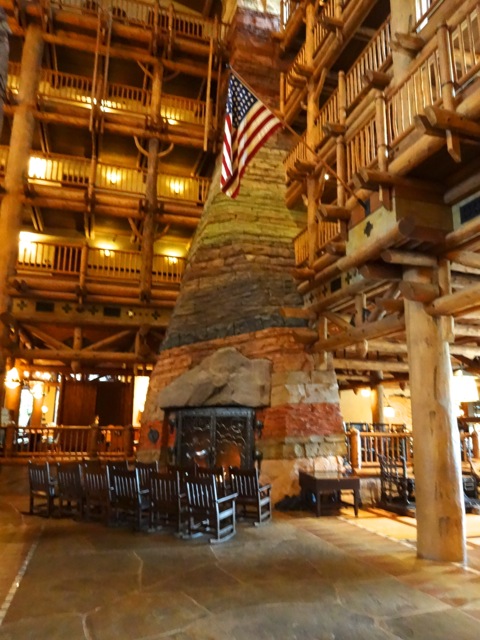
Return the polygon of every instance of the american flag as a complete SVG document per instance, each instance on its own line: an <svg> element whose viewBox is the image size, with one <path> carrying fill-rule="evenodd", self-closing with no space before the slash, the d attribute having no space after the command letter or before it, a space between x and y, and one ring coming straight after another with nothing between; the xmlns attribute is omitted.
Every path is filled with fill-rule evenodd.
<svg viewBox="0 0 480 640"><path fill-rule="evenodd" d="M224 135L222 172L221 179L221 190L231 198L236 198L239 192L241 179L249 162L268 139L282 124L280 120L258 99L252 94L236 76L231 75L229 82Z"/></svg>

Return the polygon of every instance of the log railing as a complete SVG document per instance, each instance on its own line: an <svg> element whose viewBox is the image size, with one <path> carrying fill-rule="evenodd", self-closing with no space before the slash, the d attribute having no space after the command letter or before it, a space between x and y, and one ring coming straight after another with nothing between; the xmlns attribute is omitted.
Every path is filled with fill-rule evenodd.
<svg viewBox="0 0 480 640"><path fill-rule="evenodd" d="M390 61L391 45L390 19L387 19L378 30L362 54L351 68L346 75L346 85L347 104L350 110L364 87L363 79L367 71L382 71Z"/></svg>
<svg viewBox="0 0 480 640"><path fill-rule="evenodd" d="M111 459L134 456L139 437L139 427L127 426L110 426L106 427L88 426L63 426L21 427L11 425L4 427L0 427L2 447L0 447L0 457L22 459L26 461L31 458L47 458L53 460L80 460L86 457L90 458Z"/></svg>
<svg viewBox="0 0 480 640"><path fill-rule="evenodd" d="M432 14L444 0L416 0L416 24L415 29L419 30L425 25L429 18Z"/></svg>
<svg viewBox="0 0 480 640"><path fill-rule="evenodd" d="M88 109L92 109L92 104L96 104L96 98L92 97L93 93L93 80L83 76L55 71L42 68L38 94L39 98L53 103L74 105ZM127 113L144 116L149 112L151 100L151 92L142 88L110 82L106 84L105 96L100 99L100 110L105 113ZM161 96L160 115L171 125L179 123L187 123L204 126L206 119L206 102L194 99L165 94ZM19 92L20 63L9 63L8 72L8 88L14 96Z"/></svg>
<svg viewBox="0 0 480 640"><path fill-rule="evenodd" d="M18 274L37 274L44 273L54 276L75 276L80 277L83 253L83 262L86 266L85 275L86 281L113 279L138 283L140 279L142 263L142 256L140 252L106 249L95 247L71 245L49 242L24 242L20 242L16 269ZM161 254L155 254L153 258L152 283L180 283L185 267L185 259L178 257Z"/></svg>
<svg viewBox="0 0 480 640"><path fill-rule="evenodd" d="M35 151L30 160L28 177L30 181L40 184L50 184L70 186L85 186L89 185L91 164L88 159L50 154L47 158ZM97 163L96 168L94 182L95 187L100 190L119 192L130 195L141 196L145 193L146 171L142 170L103 163ZM157 192L158 198L185 201L196 204L203 204L206 200L210 182L209 178L183 176L160 173L157 180ZM0 147L0 170L4 176L8 156L8 147Z"/></svg>
<svg viewBox="0 0 480 640"><path fill-rule="evenodd" d="M362 469L379 467L379 454L395 458L403 457L408 465L412 465L414 457L414 438L412 432L362 431L352 427L347 433L347 449L349 461L353 469L357 470ZM467 463L470 458L478 459L480 455L479 444L479 434L474 430L472 433L459 433L463 463Z"/></svg>
<svg viewBox="0 0 480 640"><path fill-rule="evenodd" d="M336 90L329 98L321 108L315 121L316 133L316 142L318 148L326 138L324 127L327 123L335 123L339 122L339 107L338 90Z"/></svg>
<svg viewBox="0 0 480 640"><path fill-rule="evenodd" d="M450 37L450 43L454 65L454 72L455 82L458 87L464 85L480 70L480 8L478 6L470 12L451 30Z"/></svg>
<svg viewBox="0 0 480 640"><path fill-rule="evenodd" d="M334 222L316 221L315 253L317 254L323 250L328 243L340 238L343 233L343 227L340 221ZM304 229L295 237L294 242L295 262L296 266L302 266L308 263L309 253L309 246L307 229Z"/></svg>
<svg viewBox="0 0 480 640"><path fill-rule="evenodd" d="M351 135L348 135L346 139L346 169L347 181L350 181L353 175L363 167L371 167L375 163L377 156L377 141L375 121L375 116L371 116L362 127Z"/></svg>
<svg viewBox="0 0 480 640"><path fill-rule="evenodd" d="M175 10L173 6L160 6L148 1L134 0L47 0L42 0L42 4L55 10L75 11L84 14L96 15L100 12L110 13L114 20L128 25L145 28L152 28L155 23L155 16L158 15L158 24L161 31L172 33L172 35L203 41L212 39L222 42L226 39L227 31L227 26L216 20L211 20L188 13Z"/></svg>

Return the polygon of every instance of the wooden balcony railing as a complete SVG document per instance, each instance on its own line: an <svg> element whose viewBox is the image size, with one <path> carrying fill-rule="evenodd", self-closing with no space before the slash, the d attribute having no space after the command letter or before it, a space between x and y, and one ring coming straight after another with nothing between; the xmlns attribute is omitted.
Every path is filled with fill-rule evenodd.
<svg viewBox="0 0 480 640"><path fill-rule="evenodd" d="M106 427L86 426L44 426L35 428L12 426L0 427L0 457L7 458L14 458L26 461L32 458L47 458L51 460L80 460L84 458L113 459L134 456L138 442L140 428L131 426L110 426Z"/></svg>
<svg viewBox="0 0 480 640"><path fill-rule="evenodd" d="M438 7L444 0L416 0L416 24L415 29L420 30L426 23L431 15Z"/></svg>
<svg viewBox="0 0 480 640"><path fill-rule="evenodd" d="M390 59L391 51L391 42L390 19L388 18L378 30L362 54L351 68L346 75L346 91L348 108L351 109L364 87L363 78L367 71L382 71L387 65Z"/></svg>
<svg viewBox="0 0 480 640"><path fill-rule="evenodd" d="M403 457L408 465L412 465L414 458L414 438L412 432L361 431L355 428L347 430L347 449L349 461L354 470L379 468L378 454L385 455L395 458ZM479 442L479 434L474 430L472 433L459 432L459 436L461 448L462 462L467 463L470 458L479 459L480 455ZM401 425L391 425L392 429L396 427L401 427Z"/></svg>
<svg viewBox="0 0 480 640"><path fill-rule="evenodd" d="M80 107L91 109L96 100L93 96L93 80L83 76L42 69L38 94L39 98L53 103L74 105ZM142 88L108 82L105 89L105 97L100 100L100 109L105 113L127 113L143 117L149 112L151 101L151 92ZM179 123L186 123L205 126L206 118L206 102L193 99L164 94L161 99L160 112L162 117L171 125ZM8 88L14 96L19 92L20 63L10 63L8 69Z"/></svg>
<svg viewBox="0 0 480 640"><path fill-rule="evenodd" d="M340 238L344 232L344 227L340 221L334 222L317 221L316 227L315 252L318 253L322 251L328 243ZM295 260L296 266L302 266L308 263L309 251L308 234L305 228L295 237L294 242Z"/></svg>
<svg viewBox="0 0 480 640"><path fill-rule="evenodd" d="M301 3L301 0L280 0L280 17L279 28L280 32L284 32L287 27L289 21L295 12L297 8Z"/></svg>
<svg viewBox="0 0 480 640"><path fill-rule="evenodd" d="M375 116L371 116L363 126L363 127L346 137L346 169L347 181L350 181L354 174L364 167L370 167L374 165L377 157L377 142Z"/></svg>
<svg viewBox="0 0 480 640"><path fill-rule="evenodd" d="M87 186L89 182L91 162L87 159L74 157L56 155L44 156L35 151L30 160L28 177L30 181L42 184L50 184L72 186ZM94 182L96 188L100 190L119 192L130 195L140 196L145 193L146 171L103 163L97 163ZM200 177L190 177L160 173L157 180L157 194L159 198L164 199L186 201L196 204L203 204L206 200L211 179ZM8 147L0 147L0 170L4 176L8 157Z"/></svg>
<svg viewBox="0 0 480 640"><path fill-rule="evenodd" d="M173 6L160 6L148 1L144 2L140 0L49 0L48 6L55 10L71 11L86 14L96 15L100 12L110 13L114 20L129 25L144 28L153 28L157 16L159 29L175 36L205 41L212 39L222 42L226 39L227 26L216 20L210 20L191 14L175 10ZM47 4L46 0L41 1Z"/></svg>
<svg viewBox="0 0 480 640"><path fill-rule="evenodd" d="M20 242L16 269L19 274L36 274L45 273L51 275L80 277L82 266L82 253L87 253L83 261L86 266L85 274L86 282L90 281L110 279L139 284L142 265L142 254L138 252L106 249L95 247L72 245L48 242ZM155 254L153 259L152 278L153 284L169 283L180 284L185 266L185 259L178 257L161 254Z"/></svg>

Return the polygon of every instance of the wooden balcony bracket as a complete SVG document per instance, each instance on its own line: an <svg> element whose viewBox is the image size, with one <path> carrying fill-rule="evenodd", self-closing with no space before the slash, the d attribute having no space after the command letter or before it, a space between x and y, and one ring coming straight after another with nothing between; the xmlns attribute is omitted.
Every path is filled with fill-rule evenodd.
<svg viewBox="0 0 480 640"><path fill-rule="evenodd" d="M322 129L326 135L334 136L338 136L345 135L346 130L346 126L344 124L328 122L323 125Z"/></svg>
<svg viewBox="0 0 480 640"><path fill-rule="evenodd" d="M343 207L339 207L335 205L327 205L319 203L317 208L319 214L324 221L336 221L338 220L348 222L350 221L351 213L350 209Z"/></svg>
<svg viewBox="0 0 480 640"><path fill-rule="evenodd" d="M365 74L362 77L362 82L366 88L372 88L382 90L389 86L391 79L390 75L386 73L378 71L371 70L367 70Z"/></svg>
<svg viewBox="0 0 480 640"><path fill-rule="evenodd" d="M412 54L418 54L423 48L425 44L424 40L420 36L413 34L402 33L396 32L394 38L391 43L392 50L397 51L403 51Z"/></svg>

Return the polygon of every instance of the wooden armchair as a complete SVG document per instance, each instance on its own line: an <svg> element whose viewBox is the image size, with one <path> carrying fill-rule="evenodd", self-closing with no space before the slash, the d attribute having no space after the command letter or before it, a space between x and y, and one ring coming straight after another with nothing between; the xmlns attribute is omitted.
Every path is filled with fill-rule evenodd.
<svg viewBox="0 0 480 640"><path fill-rule="evenodd" d="M213 537L209 541L213 544L223 542L233 537L236 532L236 519L235 506L236 492L218 498L217 486L214 476L206 478L186 477L186 483L188 522L188 531L190 538L203 533L212 533Z"/></svg>
<svg viewBox="0 0 480 640"><path fill-rule="evenodd" d="M238 494L236 502L237 508L237 514L242 517L253 519L256 526L264 523L270 521L272 516L271 501L271 484L260 485L258 473L257 469L246 470L235 467L229 467L231 489Z"/></svg>
<svg viewBox="0 0 480 640"><path fill-rule="evenodd" d="M150 479L152 474L158 472L158 460L150 463L144 463L137 461L135 464L135 468L138 472L140 484L140 488L150 490Z"/></svg>
<svg viewBox="0 0 480 640"><path fill-rule="evenodd" d="M114 469L111 474L112 490L112 510L115 521L119 522L122 514L128 518L132 517L135 528L139 530L142 528L142 519L149 517L150 510L149 489L140 489L140 483L138 470L134 470Z"/></svg>
<svg viewBox="0 0 480 640"><path fill-rule="evenodd" d="M29 489L29 513L33 515L35 513L49 517L53 514L56 499L58 498L57 485L50 472L50 467L48 462L40 463L35 463L29 460L28 467ZM35 509L35 499L41 500Z"/></svg>
<svg viewBox="0 0 480 640"><path fill-rule="evenodd" d="M83 481L82 466L77 462L66 462L62 463L57 463L57 475L59 506L59 512L60 518L63 514L64 504L65 503L70 514L76 512L82 518L84 514L85 496Z"/></svg>
<svg viewBox="0 0 480 640"><path fill-rule="evenodd" d="M182 516L185 510L185 501L180 488L180 479L179 472L171 473L166 473L152 472L149 479L150 503L150 527L165 525L174 525L177 533L181 533L182 527Z"/></svg>
<svg viewBox="0 0 480 640"><path fill-rule="evenodd" d="M111 497L112 491L110 481L110 477L108 468L96 467L91 465L83 466L84 489L85 497L84 514L87 520L93 517L98 517L108 525L111 521Z"/></svg>
<svg viewBox="0 0 480 640"><path fill-rule="evenodd" d="M414 508L415 498L415 482L413 477L409 476L405 457L394 458L380 454L377 454L380 465L380 475L381 489L380 506L388 510L408 514Z"/></svg>

